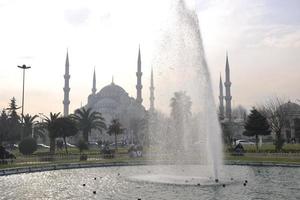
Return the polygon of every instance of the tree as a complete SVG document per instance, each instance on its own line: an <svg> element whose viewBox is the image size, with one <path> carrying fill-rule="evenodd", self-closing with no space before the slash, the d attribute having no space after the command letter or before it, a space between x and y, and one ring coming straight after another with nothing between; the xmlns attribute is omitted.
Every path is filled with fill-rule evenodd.
<svg viewBox="0 0 300 200"><path fill-rule="evenodd" d="M180 147L181 142L183 137L183 134L185 130L189 125L188 124L190 120L192 114L191 113L191 108L192 104L191 99L186 93L187 92L176 92L174 93L174 97L171 98L171 104L170 102L171 110L171 116L174 126L174 130L175 134L174 137L176 142L175 143L176 146Z"/></svg>
<svg viewBox="0 0 300 200"><path fill-rule="evenodd" d="M230 145L231 149L232 148L232 144L234 132L234 123L230 121L224 121L226 122L222 122L221 125L223 135L223 139L225 143L225 144Z"/></svg>
<svg viewBox="0 0 300 200"><path fill-rule="evenodd" d="M27 113L24 117L23 115L24 125L23 123L24 128L23 126L24 130L24 134L23 132L24 136L22 137L26 137L31 136L33 127L37 122L35 120L38 116L36 115L32 116L28 114Z"/></svg>
<svg viewBox="0 0 300 200"><path fill-rule="evenodd" d="M8 117L6 113L5 109L3 109L0 116L0 144L1 146L2 142L6 140L9 132L9 130Z"/></svg>
<svg viewBox="0 0 300 200"><path fill-rule="evenodd" d="M122 133L123 133L122 125L121 124L118 119L113 119L111 122L111 123L108 128L108 134L110 135L114 134L115 138L115 148L117 151L117 135L118 135Z"/></svg>
<svg viewBox="0 0 300 200"><path fill-rule="evenodd" d="M78 131L76 124L73 120L67 117L59 117L52 123L50 128L55 137L59 137L63 138L64 144L67 155L68 153L66 139L68 137L76 135Z"/></svg>
<svg viewBox="0 0 300 200"><path fill-rule="evenodd" d="M37 145L36 141L32 138L30 137L26 137L28 138L25 138L20 142L19 147L19 151L24 155L30 155L36 151L37 149Z"/></svg>
<svg viewBox="0 0 300 200"><path fill-rule="evenodd" d="M232 118L235 119L242 119L246 121L247 115L247 109L242 106L243 105L238 105L237 107L233 108L232 113Z"/></svg>
<svg viewBox="0 0 300 200"><path fill-rule="evenodd" d="M174 93L174 97L171 98L171 102L170 105L172 110L171 111L171 117L172 117L178 121L180 121L188 119L191 115L191 108L192 104L191 99L186 93L187 92L176 92Z"/></svg>
<svg viewBox="0 0 300 200"><path fill-rule="evenodd" d="M55 140L57 136L56 135L53 129L52 123L53 124L59 117L60 113L53 113L51 111L49 117L44 116L44 122L42 124L42 128L48 132L48 136L50 140L50 153L53 154L55 153Z"/></svg>
<svg viewBox="0 0 300 200"><path fill-rule="evenodd" d="M147 144L148 146L149 142L149 113L147 112L144 117L140 119L136 118L132 118L130 121L130 128L133 132L134 138L134 143L137 143L142 145Z"/></svg>
<svg viewBox="0 0 300 200"><path fill-rule="evenodd" d="M77 144L77 146L80 152L80 155L83 151L84 150L88 150L88 146L86 142L84 140L80 139Z"/></svg>
<svg viewBox="0 0 300 200"><path fill-rule="evenodd" d="M147 111L145 115L139 122L140 134L139 141L140 139L140 144L143 146L149 146L150 144L150 129L149 131L150 127L149 125L150 121L150 113L148 112Z"/></svg>
<svg viewBox="0 0 300 200"><path fill-rule="evenodd" d="M16 122L19 122L20 121L20 117L17 113L17 110L21 108L22 107L19 107L17 106L15 97L14 97L10 100L9 107L7 110L9 110L9 116L11 119L12 120Z"/></svg>
<svg viewBox="0 0 300 200"><path fill-rule="evenodd" d="M104 122L104 118L102 117L101 113L93 111L92 110L91 108L85 109L84 107L80 109L77 109L74 114L71 115L71 118L75 120L78 126L78 129L82 132L85 142L88 142L88 138L91 131L93 129L99 130L101 134L103 129L105 130L106 128L106 126Z"/></svg>
<svg viewBox="0 0 300 200"><path fill-rule="evenodd" d="M253 108L250 113L244 126L245 130L243 133L243 135L250 137L251 137L255 136L256 144L256 148L258 152L258 144L259 140L258 136L269 135L270 135L271 132L270 127L266 118L258 111L254 108Z"/></svg>
<svg viewBox="0 0 300 200"><path fill-rule="evenodd" d="M48 133L48 131L45 131L44 124L45 123L36 122L35 124L34 122L33 131L33 138L37 141L38 138L41 138L44 144L45 142L46 144L46 140Z"/></svg>
<svg viewBox="0 0 300 200"><path fill-rule="evenodd" d="M286 124L287 124L288 110L284 108L285 101L277 97L273 97L275 98L271 98L262 105L259 107L259 111L266 117L269 123L271 129L274 134L275 132L275 149L277 152L282 150L283 144L284 144L284 140L282 136L282 131Z"/></svg>
<svg viewBox="0 0 300 200"><path fill-rule="evenodd" d="M8 113L8 123L10 128L8 133L7 140L12 143L14 143L20 139L21 134L21 130L20 117L17 113L17 110L21 107L18 107L16 103L16 99L14 97L10 100L9 107L8 109L7 107Z"/></svg>

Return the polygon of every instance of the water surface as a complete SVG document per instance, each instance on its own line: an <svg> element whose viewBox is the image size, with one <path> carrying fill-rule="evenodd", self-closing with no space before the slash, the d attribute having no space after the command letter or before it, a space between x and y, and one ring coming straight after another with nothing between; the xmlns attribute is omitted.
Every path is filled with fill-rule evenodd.
<svg viewBox="0 0 300 200"><path fill-rule="evenodd" d="M1 185L1 194L0 199L135 199L139 198L144 199L204 199L226 199L231 200L270 199L274 200L279 199L293 200L300 199L300 168L274 167L227 166L223 170L223 178L220 178L219 184L210 186L204 185L198 186L194 183L184 184L170 184L156 183L145 181L133 181L132 177L144 175L147 176L155 176L158 169L165 166L124 166L122 167L107 167L82 169L62 170L24 174L13 175L0 177ZM243 185L246 179L248 182L246 186ZM191 173L186 175L191 178ZM226 183L224 188L222 183ZM188 169L192 168L188 165ZM96 194L92 193L96 190Z"/></svg>

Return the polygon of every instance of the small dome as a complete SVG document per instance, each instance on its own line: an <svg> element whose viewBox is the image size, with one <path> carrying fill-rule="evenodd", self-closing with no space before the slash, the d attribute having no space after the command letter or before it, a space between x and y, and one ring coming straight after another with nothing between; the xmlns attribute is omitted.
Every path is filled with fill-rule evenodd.
<svg viewBox="0 0 300 200"><path fill-rule="evenodd" d="M300 105L297 104L290 101L288 101L288 102L282 105L281 106L284 111L290 114L293 114L300 113Z"/></svg>

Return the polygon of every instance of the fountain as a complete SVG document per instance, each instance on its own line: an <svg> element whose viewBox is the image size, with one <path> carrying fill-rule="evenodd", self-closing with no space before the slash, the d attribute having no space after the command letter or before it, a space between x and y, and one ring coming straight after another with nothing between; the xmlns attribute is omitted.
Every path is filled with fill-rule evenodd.
<svg viewBox="0 0 300 200"><path fill-rule="evenodd" d="M169 164L163 167L149 175L136 177L138 179L167 182L192 183L187 180L187 171L195 173L188 176L193 183L209 179L210 176L218 180L218 172L222 165L222 150L221 133L217 116L217 111L213 96L209 71L205 58L205 54L200 33L198 19L195 10L188 8L183 0L179 0L172 4L172 11L169 17L168 23L165 28L154 63L160 75L156 81L158 86L156 89L159 104L166 108L171 107L171 116L166 120L154 113L150 113L150 136L152 139L152 149L155 153L149 152L150 156L149 160L153 160L157 163ZM187 169L187 165L193 165L193 171L191 168ZM166 96L166 100L160 98ZM173 97L170 104L170 100Z"/></svg>

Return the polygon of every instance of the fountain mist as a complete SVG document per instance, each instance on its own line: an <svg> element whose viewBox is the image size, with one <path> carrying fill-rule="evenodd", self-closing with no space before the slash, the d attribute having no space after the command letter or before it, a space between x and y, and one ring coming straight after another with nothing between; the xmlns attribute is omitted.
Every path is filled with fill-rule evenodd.
<svg viewBox="0 0 300 200"><path fill-rule="evenodd" d="M154 156L156 160L164 161L178 167L188 164L196 164L202 167L206 165L206 171L199 175L207 177L210 176L218 177L218 170L222 164L222 150L221 133L217 116L217 111L212 92L210 76L205 57L198 20L195 10L188 8L183 0L178 0L171 5L171 11L169 15L168 22L165 26L158 48L154 63L158 76L156 79L156 94L159 105L158 107L165 109L170 108L171 117L166 117L159 113L153 114L150 121L150 131L152 150ZM165 168L159 173L171 172L170 168ZM175 91L177 93L174 97Z"/></svg>

